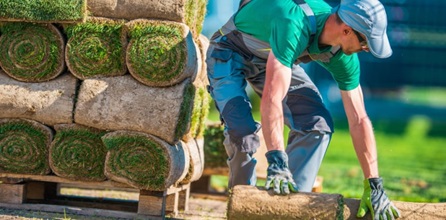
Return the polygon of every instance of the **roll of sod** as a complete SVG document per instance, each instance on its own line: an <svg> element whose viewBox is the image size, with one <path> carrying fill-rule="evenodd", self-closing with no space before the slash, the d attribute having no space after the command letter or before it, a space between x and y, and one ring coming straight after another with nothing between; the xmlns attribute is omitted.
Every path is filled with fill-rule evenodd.
<svg viewBox="0 0 446 220"><path fill-rule="evenodd" d="M205 126L206 120L208 116L210 104L210 96L205 88L196 88L195 97L193 104L192 114L191 115L189 132L183 136L182 140L187 141L197 138L202 138L204 133Z"/></svg>
<svg viewBox="0 0 446 220"><path fill-rule="evenodd" d="M209 113L210 107L212 100L211 96L210 95L207 91L206 89L200 89L199 91L202 98L201 101L202 101L201 108L201 112L197 127L196 132L195 138L202 139L200 138L204 138L204 134L206 127L207 120Z"/></svg>
<svg viewBox="0 0 446 220"><path fill-rule="evenodd" d="M112 0L88 0L88 6L89 10L93 16L99 17L116 18L131 20L144 18L145 19L152 19L174 21L184 23L192 29L194 33L201 33L202 23L204 19L207 0L175 0L159 1L137 0L128 1Z"/></svg>
<svg viewBox="0 0 446 220"><path fill-rule="evenodd" d="M193 26L192 31L194 37L195 35L195 38L198 38L201 32L202 32L203 24L205 18L208 0L196 0L196 7L195 14L193 22L194 23L189 26Z"/></svg>
<svg viewBox="0 0 446 220"><path fill-rule="evenodd" d="M67 73L61 75L55 79L47 82L35 83L27 83L18 81L13 79L0 70L0 118L22 118L31 119L47 125L51 125L69 123L73 123L73 109L76 93L76 89L78 81L75 77Z"/></svg>
<svg viewBox="0 0 446 220"><path fill-rule="evenodd" d="M25 119L0 119L0 172L6 173L27 174L44 175L50 173L50 169L48 159L48 149L53 136L51 129L50 129L44 125L34 121Z"/></svg>
<svg viewBox="0 0 446 220"><path fill-rule="evenodd" d="M55 78L63 72L65 68L64 54L65 42L64 38L58 28L49 23L45 24L25 23L4 23L0 28L1 35L0 40L0 66L8 75L17 80L27 82L41 82L48 81Z"/></svg>
<svg viewBox="0 0 446 220"><path fill-rule="evenodd" d="M49 163L52 170L58 176L74 180L87 181L101 181L106 179L104 172L105 161L107 150L102 142L101 137L107 132L75 124L61 124L54 126L56 133L49 150Z"/></svg>
<svg viewBox="0 0 446 220"><path fill-rule="evenodd" d="M202 139L198 140L193 139L187 142L182 142L183 145L187 147L190 157L190 163L189 168L187 174L181 182L181 184L187 184L189 183L197 180L202 176L204 168L204 152L203 143Z"/></svg>
<svg viewBox="0 0 446 220"><path fill-rule="evenodd" d="M200 53L200 57L199 61L201 61L200 70L199 69L196 79L192 82L198 87L205 87L210 84L209 83L207 75L207 66L205 61L206 59L206 55L209 45L209 39L205 36L200 34L197 40L196 40Z"/></svg>
<svg viewBox="0 0 446 220"><path fill-rule="evenodd" d="M170 144L174 144L189 131L189 125L191 117L191 112L195 94L195 88L188 79L177 85L169 87L152 87L141 84L129 75L113 77L106 77L98 79L86 79L81 84L74 114L75 123L97 128L104 130L127 130L144 132L159 137Z"/></svg>
<svg viewBox="0 0 446 220"><path fill-rule="evenodd" d="M103 18L99 18L89 17L87 22L70 25L66 25L64 29L67 34L68 38L65 54L65 58L68 68L73 75L80 79L84 79L97 77L116 76L125 74L127 70L125 62L125 50L127 42L126 35L124 28L124 21L120 20L114 20Z"/></svg>
<svg viewBox="0 0 446 220"><path fill-rule="evenodd" d="M185 24L174 22L138 19L127 23L129 34L129 42L126 53L126 61L129 72L136 79L145 85L162 87L175 85L187 78L194 78L198 71L198 68L196 47L189 29Z"/></svg>
<svg viewBox="0 0 446 220"><path fill-rule="evenodd" d="M41 0L2 0L0 4L0 21L16 21L37 22L60 23L67 23L80 22L84 21L87 13L86 0L59 0L55 1Z"/></svg>
<svg viewBox="0 0 446 220"><path fill-rule="evenodd" d="M256 220L279 219L287 220L298 219L311 219L326 220L343 219L343 211L344 205L343 196L339 194L307 193L307 192L292 193L286 196L280 195L275 195L271 190L267 191L263 188L259 187L238 185L233 188L229 196L227 219L233 219Z"/></svg>
<svg viewBox="0 0 446 220"><path fill-rule="evenodd" d="M185 147L179 142L174 145L170 145L158 138L141 132L121 131L117 131L106 134L102 138L103 142L108 150L105 167L105 173L108 178L115 181L127 184L136 188L154 191L163 191L173 185L175 186L186 176L189 165L189 156Z"/></svg>

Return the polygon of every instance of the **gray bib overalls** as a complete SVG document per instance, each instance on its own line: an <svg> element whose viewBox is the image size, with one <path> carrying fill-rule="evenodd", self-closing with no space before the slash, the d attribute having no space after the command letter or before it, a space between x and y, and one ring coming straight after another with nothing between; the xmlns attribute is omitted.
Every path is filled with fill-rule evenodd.
<svg viewBox="0 0 446 220"><path fill-rule="evenodd" d="M254 119L251 112L251 105L246 90L247 82L261 98L265 79L266 61L269 50L269 44L237 30L231 17L227 23L211 37L211 44L208 50L206 59L209 82L209 91L215 102L222 121L225 125L225 139L224 144L228 157L227 162L230 170L228 187L239 185L256 185L255 167L257 162L254 156L264 157L264 155L254 155L260 144L257 133L261 127ZM295 181L302 192L307 192L311 190L331 138L333 127L332 119L322 100L320 93L312 81L298 63L307 60L308 54L303 53L293 66L291 83L283 104L285 123L290 129L286 149L289 159L289 167ZM309 6L303 1L294 0L305 12L310 23L314 24L313 35L316 31L315 18ZM241 8L250 1L248 0L241 3ZM328 55L322 55L317 59L324 59Z"/></svg>

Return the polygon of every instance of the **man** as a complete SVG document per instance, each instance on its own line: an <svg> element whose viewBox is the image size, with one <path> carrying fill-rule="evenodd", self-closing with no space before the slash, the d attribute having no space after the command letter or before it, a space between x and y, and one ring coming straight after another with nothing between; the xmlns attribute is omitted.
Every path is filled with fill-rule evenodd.
<svg viewBox="0 0 446 220"><path fill-rule="evenodd" d="M364 191L357 217L363 217L369 209L374 219L391 219L399 217L399 213L387 197L378 171L376 145L371 123L366 113L359 79L360 71L358 58L356 53L362 51L370 52L378 58L388 58L392 53L386 33L387 19L384 7L378 0L342 0L339 6L333 9L322 0L282 0L278 1L264 0L242 0L239 9L222 28L213 35L207 55L208 75L210 83L209 91L215 102L221 118L225 125L225 139L224 143L228 156L228 165L230 169L229 188L239 184L255 185L256 181L255 169L256 161L253 156L259 144L258 132L261 126L252 118L250 102L245 91L248 82L261 99L261 119L263 135L268 149L266 155L268 162L266 189L272 188L276 194L286 194L297 191L308 192L312 187L333 132L332 118L323 103L319 91L298 63L303 62L314 61L326 68L332 75L341 91L341 95L346 113L355 150L364 174ZM283 124L291 127L286 149L283 137Z"/></svg>

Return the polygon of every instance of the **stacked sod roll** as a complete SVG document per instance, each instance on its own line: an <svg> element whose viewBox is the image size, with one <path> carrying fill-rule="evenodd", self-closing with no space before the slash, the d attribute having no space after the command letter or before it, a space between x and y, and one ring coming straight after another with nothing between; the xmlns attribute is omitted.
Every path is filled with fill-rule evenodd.
<svg viewBox="0 0 446 220"><path fill-rule="evenodd" d="M206 0L174 0L166 2L146 0L128 1L106 0L63 0L47 5L44 0L3 0L0 8L0 173L51 175L78 181L117 181L139 189L161 191L173 186L188 184L201 178L204 166L204 130L210 102L210 97L206 90L208 84L204 59L209 42L207 38L200 34L206 6Z"/></svg>

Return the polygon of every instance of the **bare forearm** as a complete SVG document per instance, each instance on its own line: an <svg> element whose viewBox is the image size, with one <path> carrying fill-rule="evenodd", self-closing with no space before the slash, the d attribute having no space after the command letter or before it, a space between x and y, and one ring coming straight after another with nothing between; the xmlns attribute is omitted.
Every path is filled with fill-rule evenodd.
<svg viewBox="0 0 446 220"><path fill-rule="evenodd" d="M365 108L362 91L360 86L352 90L348 91L341 91L341 94L349 124L350 132L357 157L359 161L364 174L364 178L378 177L378 171L377 154L376 143L371 122L368 117Z"/></svg>
<svg viewBox="0 0 446 220"><path fill-rule="evenodd" d="M372 125L368 117L360 118L356 123L350 123L350 131L352 138L353 143L356 153L357 157L359 161L365 178L379 177L378 169L377 152L376 147L376 143L373 131Z"/></svg>
<svg viewBox="0 0 446 220"><path fill-rule="evenodd" d="M268 98L264 97L261 103L261 115L262 129L265 141L267 143L267 147L268 151L271 150L284 150L283 131L283 120L282 107L279 102L279 105L272 100L265 100Z"/></svg>
<svg viewBox="0 0 446 220"><path fill-rule="evenodd" d="M291 79L291 69L283 65L277 60L272 52L269 55L266 67L266 78L261 103L261 114L262 130L268 150L284 150L283 129L284 125L283 124L284 120L283 115L282 102L288 90Z"/></svg>

